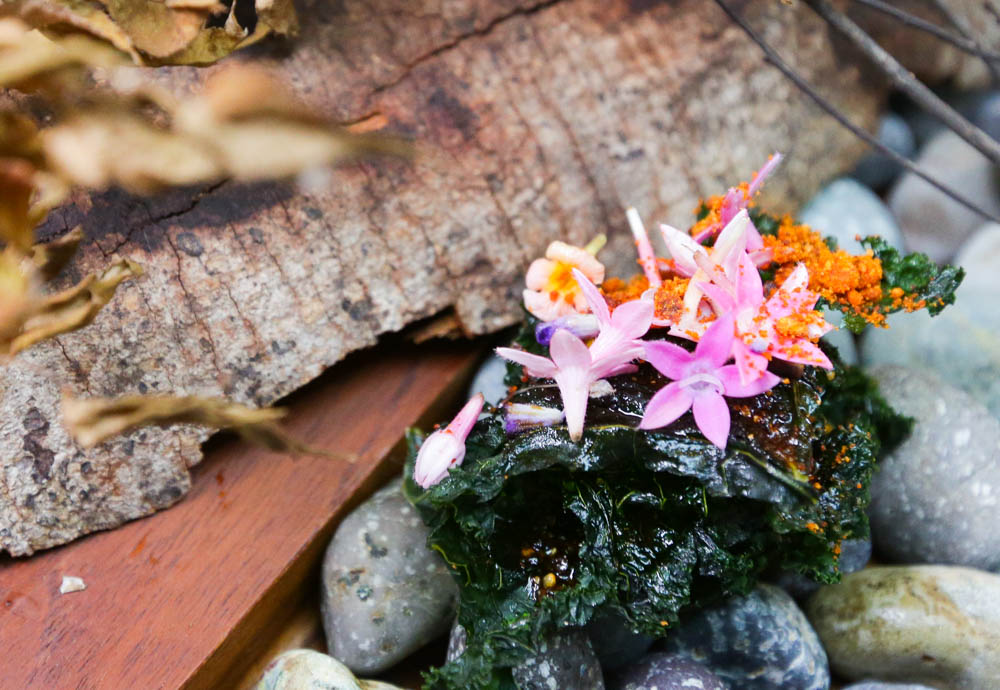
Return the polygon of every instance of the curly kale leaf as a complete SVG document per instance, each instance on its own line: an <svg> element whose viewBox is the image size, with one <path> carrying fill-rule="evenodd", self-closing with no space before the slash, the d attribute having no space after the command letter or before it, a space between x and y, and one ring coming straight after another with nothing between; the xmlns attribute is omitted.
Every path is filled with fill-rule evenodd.
<svg viewBox="0 0 1000 690"><path fill-rule="evenodd" d="M793 569L825 582L838 579L837 546L843 539L867 534L868 481L885 434L906 425L878 395L873 383L859 371L838 364L832 376L815 368L761 396L731 401L732 426L728 450L717 449L700 434L689 413L665 429L644 432L635 428L648 399L666 381L645 364L636 374L612 378L615 394L590 400L587 428L580 442L572 443L564 426L539 428L507 436L500 411L494 410L478 422L469 438L464 462L439 484L424 491L411 480L413 463L424 436L411 431L404 491L430 527L429 545L444 557L461 588L459 621L467 630L467 649L459 659L426 675L427 688L511 688L511 669L525 659L548 631L586 624L598 608L614 610L646 635L666 636L686 611L751 589L764 570ZM558 406L558 392L545 388L519 392L518 401Z"/></svg>

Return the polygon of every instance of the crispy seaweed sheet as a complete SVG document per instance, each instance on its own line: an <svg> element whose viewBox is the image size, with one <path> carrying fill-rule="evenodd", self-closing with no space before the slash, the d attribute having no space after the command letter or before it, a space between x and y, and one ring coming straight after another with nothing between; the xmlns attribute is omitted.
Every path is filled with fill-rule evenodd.
<svg viewBox="0 0 1000 690"><path fill-rule="evenodd" d="M462 590L459 621L468 632L468 646L461 658L426 674L428 688L514 688L510 669L529 656L541 635L559 627L585 625L598 608L616 610L640 632L665 637L685 613L719 599L749 591L765 571L790 568L824 582L837 582L839 545L843 539L867 536L868 485L878 454L907 435L911 421L893 412L861 370L843 365L832 350L834 372L812 368L754 399L730 399L732 426L727 451L716 448L701 435L689 413L662 430L636 430L647 401L667 381L645 363L636 373L611 378L616 393L589 401L587 428L580 443L572 443L564 426L532 429L515 435L505 434L502 410L492 409L479 421L468 440L465 460L445 480L425 491L412 481L413 464L424 435L411 429L404 490L431 529L428 543L445 558ZM542 388L519 393L517 401L560 407L557 390ZM530 322L518 340L530 342Z"/></svg>

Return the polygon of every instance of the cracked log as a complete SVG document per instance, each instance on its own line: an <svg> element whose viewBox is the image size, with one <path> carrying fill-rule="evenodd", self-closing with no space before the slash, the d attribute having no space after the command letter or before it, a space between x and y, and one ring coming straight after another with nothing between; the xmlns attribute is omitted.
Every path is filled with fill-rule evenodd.
<svg viewBox="0 0 1000 690"><path fill-rule="evenodd" d="M582 243L600 231L612 235L607 256L631 252L622 207L635 203L646 218L688 224L697 198L745 178L775 149L790 155L767 191L790 211L825 179L851 165L861 146L762 63L760 53L713 5L702 0L548 0L464 0L441 4L397 0L301 3L304 33L289 46L272 44L251 56L273 64L303 98L344 122L376 118L422 143L416 162L382 161L336 169L322 189L306 192L280 184L241 186L229 183L142 199L115 191L81 196L49 217L41 239L50 239L81 222L88 238L65 279L68 284L118 252L145 265L147 277L125 285L93 326L24 353L2 372L0 432L0 552L26 555L164 508L184 497L206 433L189 427L142 430L85 453L70 441L55 412L62 387L84 396L135 393L219 394L263 406L299 387L351 351L371 345L382 334L452 306L469 334L489 332L516 321L523 269L554 238ZM746 2L742 10L795 65L859 123L871 126L883 93L863 79L853 58L832 49L827 30L810 11L766 0ZM159 69L154 77L176 89L195 89L210 70Z"/></svg>

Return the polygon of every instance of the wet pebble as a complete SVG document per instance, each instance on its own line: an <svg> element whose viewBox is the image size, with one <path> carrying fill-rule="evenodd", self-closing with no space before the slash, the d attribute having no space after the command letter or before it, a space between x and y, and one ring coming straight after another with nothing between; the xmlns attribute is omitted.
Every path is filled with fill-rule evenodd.
<svg viewBox="0 0 1000 690"><path fill-rule="evenodd" d="M520 690L603 690L605 686L601 668L585 631L581 629L573 629L559 632L541 641L538 645L534 655L514 668L512 674L515 683Z"/></svg>
<svg viewBox="0 0 1000 690"><path fill-rule="evenodd" d="M487 404L495 405L507 395L507 389L504 383L504 378L506 374L506 360L491 354L482 364L475 374L468 390L468 397L472 397L477 393L482 393Z"/></svg>
<svg viewBox="0 0 1000 690"><path fill-rule="evenodd" d="M893 366L881 366L870 370L887 402L899 412L916 419L912 434L881 461L872 482L869 513L875 551L884 560L905 563L947 563L993 570L1000 568L1000 531L995 527L1000 498L1000 423L977 401L925 371Z"/></svg>
<svg viewBox="0 0 1000 690"><path fill-rule="evenodd" d="M610 671L633 662L642 656L653 644L654 638L632 630L626 619L612 610L601 609L596 612L586 627L593 649L605 671Z"/></svg>
<svg viewBox="0 0 1000 690"><path fill-rule="evenodd" d="M873 150L861 159L852 174L855 179L873 189L881 189L890 183L902 170L902 166L887 155ZM877 135L878 141L899 155L909 158L913 155L916 145L915 136L906 120L896 113L887 113L880 120Z"/></svg>
<svg viewBox="0 0 1000 690"><path fill-rule="evenodd" d="M908 172L901 177L888 196L889 206L898 221L907 247L912 250L926 253L937 262L948 261L954 254L956 249L982 222L982 217L945 194L914 174ZM974 201L990 214L1000 214L1000 194L998 194L996 170L986 158L952 131L944 131L934 136L917 158L917 163L943 184Z"/></svg>
<svg viewBox="0 0 1000 690"><path fill-rule="evenodd" d="M708 667L734 690L828 690L830 678L826 654L805 616L788 594L773 585L761 584L747 596L733 598L719 605L696 612L686 620L664 640L663 651L688 657Z"/></svg>
<svg viewBox="0 0 1000 690"><path fill-rule="evenodd" d="M843 583L823 587L809 600L806 609L829 654L832 669L847 679L873 678L972 690L994 690L1000 687L1000 576L968 568L945 566L899 566L869 568L845 577Z"/></svg>
<svg viewBox="0 0 1000 690"><path fill-rule="evenodd" d="M397 479L369 499L343 520L325 554L322 581L322 610L329 651L356 673L371 674L381 672L447 630L454 614L458 596L457 587L440 555L426 547L427 530L416 511L400 492L401 481Z"/></svg>
<svg viewBox="0 0 1000 690"><path fill-rule="evenodd" d="M611 690L649 690L653 688L657 690L728 690L728 686L714 673L702 664L686 657L659 652L647 655L614 675L608 685Z"/></svg>
<svg viewBox="0 0 1000 690"><path fill-rule="evenodd" d="M850 253L863 253L864 249L854 237L879 236L892 246L902 249L903 241L900 229L892 213L882 200L867 187L852 178L838 178L822 189L806 204L800 215L800 222L809 226L824 236L835 237L839 247Z"/></svg>
<svg viewBox="0 0 1000 690"><path fill-rule="evenodd" d="M282 653L270 662L253 690L299 690L315 688L325 690L364 690L359 682L345 665L325 654L309 649L297 649Z"/></svg>

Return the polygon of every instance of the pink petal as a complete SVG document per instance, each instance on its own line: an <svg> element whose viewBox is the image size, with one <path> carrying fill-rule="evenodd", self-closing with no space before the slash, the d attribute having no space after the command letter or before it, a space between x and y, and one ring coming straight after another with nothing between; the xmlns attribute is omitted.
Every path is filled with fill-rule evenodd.
<svg viewBox="0 0 1000 690"><path fill-rule="evenodd" d="M574 442L579 440L582 436L590 386L593 381L586 370L570 369L562 370L556 374L555 379L560 391L563 403L563 408L570 437Z"/></svg>
<svg viewBox="0 0 1000 690"><path fill-rule="evenodd" d="M686 276L690 276L697 272L698 268L693 257L698 252L705 252L704 248L688 235L669 225L661 224L660 229L665 242L673 260L678 273Z"/></svg>
<svg viewBox="0 0 1000 690"><path fill-rule="evenodd" d="M692 407L695 421L698 427L709 441L723 450L726 448L730 427L730 414L729 409L722 396L712 391L695 396Z"/></svg>
<svg viewBox="0 0 1000 690"><path fill-rule="evenodd" d="M741 258L737 271L736 281L737 293L737 300L742 308L749 306L756 308L764 303L763 287L759 272L748 255L744 254Z"/></svg>
<svg viewBox="0 0 1000 690"><path fill-rule="evenodd" d="M645 359L651 364L662 374L668 378L675 380L684 378L688 367L693 359L693 355L683 348L677 345L663 341L644 342L645 354Z"/></svg>
<svg viewBox="0 0 1000 690"><path fill-rule="evenodd" d="M706 296L717 314L733 311L736 307L736 300L731 293L722 287L714 283L706 282L699 282L698 287Z"/></svg>
<svg viewBox="0 0 1000 690"><path fill-rule="evenodd" d="M553 335L550 345L550 354L552 361L560 371L575 369L586 371L590 368L592 361L591 353L582 340L566 330L559 330Z"/></svg>
<svg viewBox="0 0 1000 690"><path fill-rule="evenodd" d="M543 293L526 289L523 292L523 296L525 308L532 314L543 321L551 321L561 317L577 313L575 307L560 299L556 301L552 301L547 293Z"/></svg>
<svg viewBox="0 0 1000 690"><path fill-rule="evenodd" d="M557 370L556 365L549 359L533 354L519 350L504 347L496 348L496 354L504 358L522 365L527 373L531 376L538 378L552 378Z"/></svg>
<svg viewBox="0 0 1000 690"><path fill-rule="evenodd" d="M455 436L463 441L467 438L471 430L478 419L484 405L484 397L481 393L477 393L467 402L447 427Z"/></svg>
<svg viewBox="0 0 1000 690"><path fill-rule="evenodd" d="M771 351L774 357L790 362L830 369L834 366L818 346L804 339L797 340L780 342L772 346Z"/></svg>
<svg viewBox="0 0 1000 690"><path fill-rule="evenodd" d="M426 438L419 451L414 466L414 479L418 485L425 489L438 483L447 475L450 467L459 465L463 461L466 449L463 441L458 439L448 429L440 429Z"/></svg>
<svg viewBox="0 0 1000 690"><path fill-rule="evenodd" d="M630 364L633 360L643 357L644 353L644 348L642 344L634 344L620 349L612 353L595 360L590 366L590 374L593 379L597 379L615 375L625 366Z"/></svg>
<svg viewBox="0 0 1000 690"><path fill-rule="evenodd" d="M615 329L621 332L625 339L635 339L640 338L648 332L651 324L655 309L654 303L650 300L639 299L628 302L617 307L611 317L611 323Z"/></svg>
<svg viewBox="0 0 1000 690"><path fill-rule="evenodd" d="M756 174L748 187L747 196L751 199L762 186L766 179L770 176L780 163L783 157L781 153L775 152Z"/></svg>
<svg viewBox="0 0 1000 690"><path fill-rule="evenodd" d="M635 241L639 257L639 262L651 287L657 287L663 283L658 269L656 256L641 218L635 208L630 207L626 211L626 216Z"/></svg>
<svg viewBox="0 0 1000 690"><path fill-rule="evenodd" d="M717 368L722 366L729 359L732 349L732 345L734 338L734 317L731 311L715 319L704 333L696 346L695 355L697 359L707 361Z"/></svg>
<svg viewBox="0 0 1000 690"><path fill-rule="evenodd" d="M715 374L724 385L724 396L737 398L748 397L754 397L776 386L781 380L778 376L766 370L759 372L759 377L746 383L742 379L741 372L736 365L727 365L717 370Z"/></svg>
<svg viewBox="0 0 1000 690"><path fill-rule="evenodd" d="M712 259L723 268L727 276L731 277L734 275L741 256L745 253L748 228L752 225L746 210L740 210L727 224L718 237L712 251Z"/></svg>
<svg viewBox="0 0 1000 690"><path fill-rule="evenodd" d="M531 290L540 290L545 288L550 275L556 266L555 262L545 258L540 258L533 261L530 265L526 273L525 280L526 287Z"/></svg>
<svg viewBox="0 0 1000 690"><path fill-rule="evenodd" d="M611 316L605 299L596 286L579 270L573 267L572 272L591 310L597 317L603 328L611 323Z"/></svg>
<svg viewBox="0 0 1000 690"><path fill-rule="evenodd" d="M767 368L768 362L765 356L754 352L744 343L740 339L734 340L733 353L737 368L740 374L741 383L747 384L757 379Z"/></svg>
<svg viewBox="0 0 1000 690"><path fill-rule="evenodd" d="M816 301L818 296L808 290L809 275L806 266L800 263L785 280L774 295L767 301L768 311L772 318L776 320L797 312L812 308Z"/></svg>
<svg viewBox="0 0 1000 690"><path fill-rule="evenodd" d="M643 418L638 427L642 429L655 429L669 425L685 413L692 405L693 397L690 391L675 381L664 387L653 396L647 405Z"/></svg>

